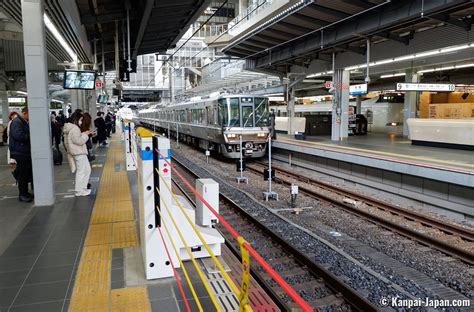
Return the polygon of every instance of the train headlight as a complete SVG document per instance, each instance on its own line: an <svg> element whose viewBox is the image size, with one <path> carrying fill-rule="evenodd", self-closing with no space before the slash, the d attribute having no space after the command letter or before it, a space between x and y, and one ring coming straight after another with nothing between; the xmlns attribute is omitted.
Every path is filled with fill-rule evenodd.
<svg viewBox="0 0 474 312"><path fill-rule="evenodd" d="M227 134L226 135L228 139L232 139L237 138L237 134L231 133Z"/></svg>
<svg viewBox="0 0 474 312"><path fill-rule="evenodd" d="M265 138L266 137L266 133L258 133L257 136L257 138Z"/></svg>

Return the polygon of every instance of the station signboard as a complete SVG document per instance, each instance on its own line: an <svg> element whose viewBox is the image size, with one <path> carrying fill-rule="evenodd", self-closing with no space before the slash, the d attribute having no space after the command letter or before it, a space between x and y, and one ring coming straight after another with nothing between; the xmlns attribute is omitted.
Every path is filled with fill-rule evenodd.
<svg viewBox="0 0 474 312"><path fill-rule="evenodd" d="M352 95L366 94L367 93L367 89L368 85L366 84L360 84L356 85L351 85L349 88L349 94Z"/></svg>
<svg viewBox="0 0 474 312"><path fill-rule="evenodd" d="M399 91L428 91L447 92L451 92L455 91L455 85L453 84L437 84L415 83L397 83L396 86L396 90Z"/></svg>

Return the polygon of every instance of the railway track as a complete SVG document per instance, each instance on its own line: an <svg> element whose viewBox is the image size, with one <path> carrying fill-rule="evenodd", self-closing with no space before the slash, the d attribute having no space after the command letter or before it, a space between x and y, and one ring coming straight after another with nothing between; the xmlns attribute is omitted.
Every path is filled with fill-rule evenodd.
<svg viewBox="0 0 474 312"><path fill-rule="evenodd" d="M324 267L309 258L290 243L265 225L241 207L242 204L221 193L220 198L220 212L247 240L257 250L264 256L269 264L280 273L291 286L312 306L321 311L348 311L352 310L365 311L377 311L377 307ZM267 275L265 271L253 262L252 273L254 277L269 294L282 310L290 311L297 307L278 285ZM187 179L192 180L200 177L191 169L173 156L173 163ZM218 228L224 236L229 246L236 255L240 255L239 248L235 243L231 235L222 227L218 225ZM181 181L172 180L177 188L192 202L194 196L190 195Z"/></svg>
<svg viewBox="0 0 474 312"><path fill-rule="evenodd" d="M449 255L457 258L471 265L474 265L474 253L470 251L468 247L474 243L474 231L438 220L370 197L359 194L343 188L292 172L282 167L273 165L272 168L278 174L274 181L284 185L290 185L295 182L298 182L299 190L306 195L319 200L327 201L348 212L397 233L423 244L429 246ZM259 161L247 164L247 169L261 175L266 164ZM387 213L392 217L397 217L397 220L388 218L376 213L372 213L367 210L358 208L354 203L362 203L373 210ZM408 226L403 222L415 222L422 227L417 230Z"/></svg>

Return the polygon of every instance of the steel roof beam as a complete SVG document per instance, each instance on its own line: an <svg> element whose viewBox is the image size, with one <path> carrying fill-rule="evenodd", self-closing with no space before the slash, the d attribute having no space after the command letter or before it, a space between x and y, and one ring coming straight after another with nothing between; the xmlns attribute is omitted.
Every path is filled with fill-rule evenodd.
<svg viewBox="0 0 474 312"><path fill-rule="evenodd" d="M314 12L321 13L333 16L339 19L342 19L347 17L351 15L350 14L337 10L329 8L315 4L312 4L305 8L306 9L307 8L313 10Z"/></svg>
<svg viewBox="0 0 474 312"><path fill-rule="evenodd" d="M455 26L460 27L467 31L471 30L472 23L473 19L471 18L470 17L469 21L464 21L453 18L448 15L440 14L433 14L435 15L430 15L429 18L432 19L443 22L447 24Z"/></svg>
<svg viewBox="0 0 474 312"><path fill-rule="evenodd" d="M401 27L419 21L422 12L427 16L451 9L455 9L459 10L464 7L471 6L472 2L468 0L431 0L424 2L423 9L420 2L416 1L391 2L383 6L380 12L371 11L359 16L337 24L333 27L329 27L324 30L324 46L327 48L349 43L358 39L363 36L375 35L386 29L392 28L397 26ZM278 49L272 50L272 54L263 55L256 58L255 67L261 67L274 66L293 58L298 55L300 56L321 51L321 34L318 32L313 35L302 38L288 43Z"/></svg>
<svg viewBox="0 0 474 312"><path fill-rule="evenodd" d="M291 24L286 22L281 21L275 25L281 25L284 27L288 29L294 29L300 32L305 33L309 32L310 31L314 29L312 29L298 25L294 24Z"/></svg>
<svg viewBox="0 0 474 312"><path fill-rule="evenodd" d="M83 15L81 18L81 23L87 26L88 25L92 25L100 23L109 23L113 22L117 20L125 20L126 18L126 12L124 11L122 12L111 12L106 14L94 16L92 15ZM131 20L136 19L139 17L135 11L131 11L130 14L130 18Z"/></svg>
<svg viewBox="0 0 474 312"><path fill-rule="evenodd" d="M268 32L275 35L278 35L286 37L292 38L297 35L295 35L295 34L279 30L267 28L268 29L263 30L263 32ZM286 40L289 38L286 38L282 40Z"/></svg>
<svg viewBox="0 0 474 312"><path fill-rule="evenodd" d="M329 25L329 23L330 22L319 19L307 16L299 13L297 13L293 14L294 17L303 21L314 25L323 26Z"/></svg>
<svg viewBox="0 0 474 312"><path fill-rule="evenodd" d="M364 0L339 0L342 2L347 4L356 6L363 9L368 9L375 5L374 4Z"/></svg>
<svg viewBox="0 0 474 312"><path fill-rule="evenodd" d="M389 40L397 41L406 45L408 45L409 44L410 36L407 36L401 37L388 31L384 31L382 32L376 33L375 35L386 39Z"/></svg>
<svg viewBox="0 0 474 312"><path fill-rule="evenodd" d="M249 39L245 41L246 44L257 47L264 49L271 47L271 44L263 41L260 41L252 39Z"/></svg>
<svg viewBox="0 0 474 312"><path fill-rule="evenodd" d="M155 2L154 0L147 0L146 3L142 17L139 29L135 43L133 52L132 57L132 59L136 59L141 43L143 37L148 24L149 18Z"/></svg>
<svg viewBox="0 0 474 312"><path fill-rule="evenodd" d="M337 46L337 48L339 48L345 51L349 51L358 54L365 55L367 50L363 48L357 47L352 47L347 44Z"/></svg>

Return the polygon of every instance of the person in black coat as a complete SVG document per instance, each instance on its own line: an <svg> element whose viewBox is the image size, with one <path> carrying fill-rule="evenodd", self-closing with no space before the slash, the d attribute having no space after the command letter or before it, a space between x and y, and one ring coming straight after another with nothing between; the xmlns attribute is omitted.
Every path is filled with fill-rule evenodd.
<svg viewBox="0 0 474 312"><path fill-rule="evenodd" d="M94 124L97 130L97 137L99 144L103 146L107 145L106 139L107 139L106 123L103 117L104 112L99 112L97 113L97 117L94 121Z"/></svg>
<svg viewBox="0 0 474 312"><path fill-rule="evenodd" d="M106 132L107 138L109 138L111 137L112 125L112 120L110 112L105 116Z"/></svg>
<svg viewBox="0 0 474 312"><path fill-rule="evenodd" d="M10 150L11 158L15 159L17 163L16 170L19 192L19 201L24 202L31 202L34 196L28 192L28 184L32 179L33 176L32 171L32 166L29 125L28 122L29 116L27 107L22 109L22 114L13 120L10 126L9 148Z"/></svg>

